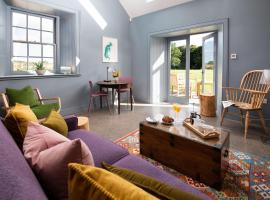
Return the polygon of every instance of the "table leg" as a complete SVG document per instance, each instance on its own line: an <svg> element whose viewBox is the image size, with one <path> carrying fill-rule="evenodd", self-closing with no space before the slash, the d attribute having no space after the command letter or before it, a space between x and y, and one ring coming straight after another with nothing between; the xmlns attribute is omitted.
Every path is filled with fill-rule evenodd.
<svg viewBox="0 0 270 200"><path fill-rule="evenodd" d="M119 84L117 91L118 89L118 114L120 114L120 86Z"/></svg>
<svg viewBox="0 0 270 200"><path fill-rule="evenodd" d="M114 103L115 97L114 92L114 88L112 88L112 105L114 108Z"/></svg>
<svg viewBox="0 0 270 200"><path fill-rule="evenodd" d="M132 88L130 88L130 98L131 108L131 112L133 109L133 101L132 92Z"/></svg>
<svg viewBox="0 0 270 200"><path fill-rule="evenodd" d="M100 108L102 108L102 96L100 96ZM100 87L100 92L102 92L102 87Z"/></svg>

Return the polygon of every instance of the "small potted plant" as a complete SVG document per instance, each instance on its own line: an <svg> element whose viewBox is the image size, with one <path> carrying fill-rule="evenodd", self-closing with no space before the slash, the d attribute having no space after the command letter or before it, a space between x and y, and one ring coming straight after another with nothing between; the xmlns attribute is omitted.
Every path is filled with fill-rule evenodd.
<svg viewBox="0 0 270 200"><path fill-rule="evenodd" d="M35 69L36 69L36 73L39 75L44 75L46 71L44 65L45 64L41 61L39 62L34 63Z"/></svg>

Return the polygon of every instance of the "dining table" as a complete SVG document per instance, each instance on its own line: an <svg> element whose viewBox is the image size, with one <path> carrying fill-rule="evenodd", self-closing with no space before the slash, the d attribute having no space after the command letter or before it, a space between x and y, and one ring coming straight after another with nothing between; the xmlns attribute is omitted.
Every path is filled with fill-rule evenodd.
<svg viewBox="0 0 270 200"><path fill-rule="evenodd" d="M128 88L129 83L125 82L121 82L114 80L110 80L112 81L98 81L97 84L99 87L100 91L104 91L103 90L105 87L108 91L109 88L112 89L112 103L114 106L114 101L115 95L114 97L114 92L116 89L118 96L118 114L120 114L120 110L121 94L120 90L124 88ZM133 109L133 104L132 91L132 87L130 87L130 96L131 112ZM100 106L102 109L102 98L100 98Z"/></svg>

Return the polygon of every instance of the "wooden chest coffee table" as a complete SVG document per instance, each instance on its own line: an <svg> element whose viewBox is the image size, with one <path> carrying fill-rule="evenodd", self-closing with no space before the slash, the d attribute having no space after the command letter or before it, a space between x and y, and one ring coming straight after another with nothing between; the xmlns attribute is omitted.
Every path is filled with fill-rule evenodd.
<svg viewBox="0 0 270 200"><path fill-rule="evenodd" d="M215 188L220 189L223 179L225 170L228 166L226 160L228 159L229 149L229 132L222 131L220 138L207 140L202 139L194 133L187 129L181 125L175 126L166 126L161 124L153 125L146 122L140 122L140 153L145 156L157 161L181 173L207 185Z"/></svg>

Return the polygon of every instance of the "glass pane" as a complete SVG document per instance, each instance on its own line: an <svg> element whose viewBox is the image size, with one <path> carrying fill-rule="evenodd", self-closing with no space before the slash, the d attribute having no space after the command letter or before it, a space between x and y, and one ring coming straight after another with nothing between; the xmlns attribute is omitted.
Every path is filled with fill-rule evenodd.
<svg viewBox="0 0 270 200"><path fill-rule="evenodd" d="M50 71L53 72L54 70L54 59L52 58L43 58L43 61L45 69Z"/></svg>
<svg viewBox="0 0 270 200"><path fill-rule="evenodd" d="M32 30L28 30L28 41L31 42L40 42L40 31Z"/></svg>
<svg viewBox="0 0 270 200"><path fill-rule="evenodd" d="M13 71L27 71L27 58L25 57L13 57L12 59L13 67Z"/></svg>
<svg viewBox="0 0 270 200"><path fill-rule="evenodd" d="M19 43L15 42L13 44L13 56L27 56L27 44L23 43Z"/></svg>
<svg viewBox="0 0 270 200"><path fill-rule="evenodd" d="M42 19L42 30L50 31L53 32L53 25L54 27L53 19L43 18Z"/></svg>
<svg viewBox="0 0 270 200"><path fill-rule="evenodd" d="M171 42L171 58L170 77L170 96L175 96L177 97L182 96L186 96L186 40L177 40L179 41L175 41Z"/></svg>
<svg viewBox="0 0 270 200"><path fill-rule="evenodd" d="M28 16L28 28L39 29L40 31L40 17L32 16Z"/></svg>
<svg viewBox="0 0 270 200"><path fill-rule="evenodd" d="M13 26L26 27L26 20L27 22L26 17L27 17L26 14L19 13L15 12L13 12L12 15L12 24Z"/></svg>
<svg viewBox="0 0 270 200"><path fill-rule="evenodd" d="M54 57L54 46L52 45L43 45L43 57Z"/></svg>
<svg viewBox="0 0 270 200"><path fill-rule="evenodd" d="M213 79L214 73L214 63L215 65L214 56L215 51L214 42L214 38L212 37L213 38L206 39L203 44L203 49L204 61L203 65L205 66L205 72L203 73L204 83L203 89L203 93L212 94L213 94L214 90L214 77Z"/></svg>
<svg viewBox="0 0 270 200"><path fill-rule="evenodd" d="M39 44L29 44L29 56L40 57L41 57L41 45Z"/></svg>
<svg viewBox="0 0 270 200"><path fill-rule="evenodd" d="M41 62L43 60L40 58L33 58L29 57L28 62L28 70L36 70L36 68L34 64L38 62Z"/></svg>
<svg viewBox="0 0 270 200"><path fill-rule="evenodd" d="M12 29L12 34L13 40L26 41L26 29L22 28L18 28L14 27Z"/></svg>
<svg viewBox="0 0 270 200"><path fill-rule="evenodd" d="M49 43L53 44L54 43L53 34L54 33L46 32L43 31L42 34L42 43Z"/></svg>

